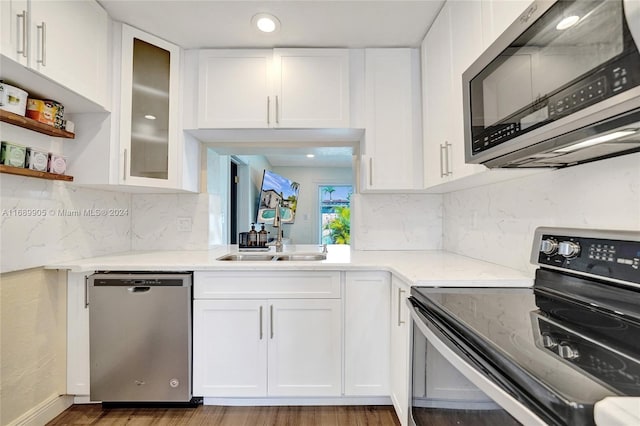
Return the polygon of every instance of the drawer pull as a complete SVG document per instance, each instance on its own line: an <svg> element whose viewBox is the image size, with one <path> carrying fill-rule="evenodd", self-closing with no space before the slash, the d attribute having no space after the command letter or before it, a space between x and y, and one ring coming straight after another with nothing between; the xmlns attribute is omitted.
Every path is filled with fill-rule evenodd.
<svg viewBox="0 0 640 426"><path fill-rule="evenodd" d="M274 336L273 317L273 305L270 305L270 337L272 340Z"/></svg>
<svg viewBox="0 0 640 426"><path fill-rule="evenodd" d="M398 326L400 326L406 322L402 320L401 310L402 294L406 292L400 288L399 287L398 296Z"/></svg>

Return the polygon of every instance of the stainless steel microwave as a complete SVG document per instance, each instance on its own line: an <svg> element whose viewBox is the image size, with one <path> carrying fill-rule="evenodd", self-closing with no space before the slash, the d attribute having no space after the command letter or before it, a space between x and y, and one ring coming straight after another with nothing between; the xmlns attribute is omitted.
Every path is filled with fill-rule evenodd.
<svg viewBox="0 0 640 426"><path fill-rule="evenodd" d="M546 167L563 167L640 150L640 0L536 0L463 74L465 153L467 163L481 163L491 168Z"/></svg>

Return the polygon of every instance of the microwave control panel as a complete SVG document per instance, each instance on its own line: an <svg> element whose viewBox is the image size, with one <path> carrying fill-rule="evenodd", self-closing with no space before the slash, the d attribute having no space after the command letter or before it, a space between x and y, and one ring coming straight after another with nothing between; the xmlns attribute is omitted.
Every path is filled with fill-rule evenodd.
<svg viewBox="0 0 640 426"><path fill-rule="evenodd" d="M637 51L616 60L611 63L555 92L544 98L539 98L531 105L515 113L501 122L485 129L477 128L472 129L472 153L477 154L510 140L550 122L554 121L630 89L640 85L640 55Z"/></svg>

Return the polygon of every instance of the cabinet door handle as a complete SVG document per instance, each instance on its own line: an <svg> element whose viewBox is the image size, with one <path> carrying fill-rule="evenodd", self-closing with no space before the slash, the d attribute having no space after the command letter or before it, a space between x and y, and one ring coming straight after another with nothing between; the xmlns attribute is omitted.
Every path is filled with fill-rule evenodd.
<svg viewBox="0 0 640 426"><path fill-rule="evenodd" d="M46 24L43 20L42 24L37 26L37 28L40 32L41 36L40 41L41 39L41 58L37 59L37 63L41 63L43 65L41 66L46 66Z"/></svg>
<svg viewBox="0 0 640 426"><path fill-rule="evenodd" d="M373 187L373 157L369 157L369 183L370 187Z"/></svg>
<svg viewBox="0 0 640 426"><path fill-rule="evenodd" d="M127 149L124 149L124 153L123 170L123 181L126 181L127 173Z"/></svg>
<svg viewBox="0 0 640 426"><path fill-rule="evenodd" d="M267 96L267 123L269 126L270 122L270 98L271 97Z"/></svg>
<svg viewBox="0 0 640 426"><path fill-rule="evenodd" d="M22 13L17 15L17 21L18 29L20 24L20 20L22 20L22 42L21 40L22 50L17 50L17 54L21 54L25 59L27 56L26 40L27 38L27 14L26 10L23 10Z"/></svg>
<svg viewBox="0 0 640 426"><path fill-rule="evenodd" d="M446 142L445 143L445 151L446 159L445 163L446 167L446 175L449 176L453 174L453 173L450 167L450 151L452 147L452 146L448 141Z"/></svg>
<svg viewBox="0 0 640 426"><path fill-rule="evenodd" d="M439 151L440 157L440 175L441 177L445 177L446 176L444 162L444 156L443 152L446 148L445 145L441 144L440 145L440 153Z"/></svg>
<svg viewBox="0 0 640 426"><path fill-rule="evenodd" d="M276 97L276 111L275 109L276 124L279 124L279 99L277 94Z"/></svg>
<svg viewBox="0 0 640 426"><path fill-rule="evenodd" d="M84 297L84 301L85 309L87 309L89 305L88 294L88 276L85 276Z"/></svg>
<svg viewBox="0 0 640 426"><path fill-rule="evenodd" d="M398 290L398 318L397 325L400 326L406 322L402 320L401 310L402 294L406 292L400 288Z"/></svg>
<svg viewBox="0 0 640 426"><path fill-rule="evenodd" d="M270 305L270 337L272 340L274 336L273 317L273 305Z"/></svg>
<svg viewBox="0 0 640 426"><path fill-rule="evenodd" d="M263 306L260 306L259 309L259 339L262 340L263 338Z"/></svg>

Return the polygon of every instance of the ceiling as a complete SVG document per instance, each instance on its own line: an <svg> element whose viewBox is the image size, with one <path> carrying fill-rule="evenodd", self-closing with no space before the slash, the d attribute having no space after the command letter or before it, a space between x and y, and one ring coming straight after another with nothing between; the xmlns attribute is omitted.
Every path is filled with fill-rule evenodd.
<svg viewBox="0 0 640 426"><path fill-rule="evenodd" d="M114 20L121 21L187 49L194 48L263 48L286 47L418 47L443 4L443 0L390 1L298 0L291 1L147 0L98 0ZM247 146L237 152L225 151L223 146L218 145L215 150L228 154L265 155L273 166L351 167L354 143L348 143L346 149L339 149L334 145L313 147L314 159L306 158L306 148L292 151L291 146L277 149L263 146ZM251 19L256 13L266 13L274 14L281 22L280 30L271 34L261 33L251 25Z"/></svg>
<svg viewBox="0 0 640 426"><path fill-rule="evenodd" d="M291 1L227 1L211 0L207 1L177 0L98 0L113 19L124 22L185 48L247 48L300 47L418 47L442 5L444 0L394 1L295 0ZM271 13L281 21L281 30L271 34L261 33L251 25L251 18L258 13Z"/></svg>

